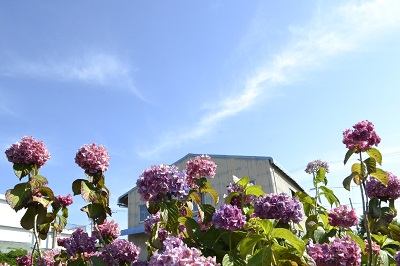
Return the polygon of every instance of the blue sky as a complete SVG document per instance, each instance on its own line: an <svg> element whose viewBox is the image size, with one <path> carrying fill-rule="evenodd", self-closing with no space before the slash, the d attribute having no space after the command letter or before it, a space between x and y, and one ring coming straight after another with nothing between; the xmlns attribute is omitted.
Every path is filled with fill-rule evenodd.
<svg viewBox="0 0 400 266"><path fill-rule="evenodd" d="M339 188L350 170L350 164L344 168L342 161L346 150L342 142L342 131L363 120L373 121L382 140L379 148L384 155L383 168L400 176L400 129L398 103L400 99L400 2L396 1L259 1L121 1L115 2L106 1L28 2L22 4L8 1L0 2L0 146L4 151L26 134L44 141L53 157L40 171L48 178L55 193L63 195L70 193L72 180L84 177L83 171L74 163L75 152L83 145L94 142L105 145L111 156L109 169L106 173L106 182L112 192L111 199L115 220L125 229L127 224L127 212L116 206L117 198L134 186L137 178L144 169L154 164L173 163L188 153L272 156L307 192L312 186L311 177L304 173L307 163L315 159L321 159L330 163L329 182L345 205L351 196L356 208L360 207L357 189L349 193ZM5 155L0 158L1 173L0 194L18 182ZM70 211L70 223L87 224L87 218L78 210L84 203L74 196L75 202Z"/></svg>

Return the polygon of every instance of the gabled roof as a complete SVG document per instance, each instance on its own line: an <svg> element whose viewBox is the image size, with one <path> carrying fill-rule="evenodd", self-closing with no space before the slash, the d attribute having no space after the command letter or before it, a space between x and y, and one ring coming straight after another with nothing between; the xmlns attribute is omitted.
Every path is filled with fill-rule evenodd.
<svg viewBox="0 0 400 266"><path fill-rule="evenodd" d="M212 158L227 158L244 159L263 160L267 160L280 171L285 174L290 181L296 186L297 186L300 191L304 192L304 190L295 180L290 177L289 173L286 172L272 157L262 156L254 156L232 155L225 155L211 154L207 154ZM135 187L134 187L122 195L118 198L118 202L117 204L121 207L127 207L128 205L128 194L137 188ZM199 154L189 153L183 157L172 164L173 165L181 163L181 162L197 156L201 156L203 154Z"/></svg>

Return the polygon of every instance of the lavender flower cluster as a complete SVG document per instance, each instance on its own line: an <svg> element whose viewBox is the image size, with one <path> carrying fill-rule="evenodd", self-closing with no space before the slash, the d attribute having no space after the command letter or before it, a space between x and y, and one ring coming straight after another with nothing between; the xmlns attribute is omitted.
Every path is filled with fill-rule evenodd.
<svg viewBox="0 0 400 266"><path fill-rule="evenodd" d="M340 205L339 207L335 208L328 212L328 216L329 224L333 226L337 226L345 228L350 228L348 227L356 226L358 222L358 218L356 213L355 210L350 209L348 206Z"/></svg>
<svg viewBox="0 0 400 266"><path fill-rule="evenodd" d="M327 162L322 161L318 159L308 163L306 168L305 171L306 173L311 174L315 173L320 169L318 168L323 168L325 172L325 173L329 173L329 166Z"/></svg>
<svg viewBox="0 0 400 266"><path fill-rule="evenodd" d="M106 239L110 241L117 239L120 235L120 229L118 225L112 219L111 221L105 220L103 224L99 225L98 226L99 231L103 239L106 240ZM96 231L93 231L91 235L97 238L98 234Z"/></svg>
<svg viewBox="0 0 400 266"><path fill-rule="evenodd" d="M159 166L153 166L149 169L146 169L139 177L136 183L141 200L146 201L158 201L162 200L171 196L176 198L180 200L185 200L189 192L189 188L185 181L184 174L178 170L178 168L174 165L171 166L163 164Z"/></svg>
<svg viewBox="0 0 400 266"><path fill-rule="evenodd" d="M398 199L400 196L400 180L397 176L390 172L386 172L388 176L389 180L387 185L386 186L381 182L375 178L371 176L366 182L366 189L368 197L372 199L372 198L387 199Z"/></svg>
<svg viewBox="0 0 400 266"><path fill-rule="evenodd" d="M118 239L107 245L107 247L116 263L119 265L130 265L135 262L137 261L141 249L132 243L125 239ZM102 257L103 261L107 262L108 265L114 265L110 256L105 249L102 252Z"/></svg>
<svg viewBox="0 0 400 266"><path fill-rule="evenodd" d="M243 228L243 227L246 222L246 218L242 213L241 209L240 209L236 206L235 206L228 204L224 204L222 205L221 205L220 209L215 212L212 218L212 221L215 227L215 228L220 229L219 228L230 231L234 231L234 230Z"/></svg>
<svg viewBox="0 0 400 266"><path fill-rule="evenodd" d="M400 266L400 251L398 251L394 257L393 257L395 261L396 265L396 266Z"/></svg>
<svg viewBox="0 0 400 266"><path fill-rule="evenodd" d="M254 207L254 212L255 216L264 219L273 219L280 220L285 223L289 223L291 220L295 223L299 223L302 219L302 206L297 197L293 199L285 193L281 193L279 194L267 194L269 195L259 197L255 202Z"/></svg>
<svg viewBox="0 0 400 266"><path fill-rule="evenodd" d="M172 266L195 265L209 266L218 265L215 258L209 257L204 257L198 249L194 248L189 248L183 241L178 238L172 237L168 237L164 242L164 249L160 252L154 252L148 264L150 266L162 266L167 265Z"/></svg>
<svg viewBox="0 0 400 266"><path fill-rule="evenodd" d="M212 160L211 162L211 157L207 155L203 155L199 156L195 156L194 160L189 160L186 165L186 179L189 186L193 187L197 187L194 182L194 179L198 179L202 177L207 177L214 178L217 166Z"/></svg>
<svg viewBox="0 0 400 266"><path fill-rule="evenodd" d="M238 207L241 208L242 204L242 198L244 198L243 206L244 205L252 204L256 197L253 195L245 195L245 192L242 186L239 185L234 183L230 183L227 188L227 190L228 194L236 192L240 195L239 196L235 196L231 198L230 204ZM228 197L226 196L228 195L224 195L224 198ZM254 185L251 183L247 184L250 185Z"/></svg>
<svg viewBox="0 0 400 266"><path fill-rule="evenodd" d="M86 171L92 174L95 174L101 171L103 173L108 170L109 162L110 157L107 151L103 145L98 146L94 143L89 145L85 144L78 150L76 154L75 161L78 165Z"/></svg>
<svg viewBox="0 0 400 266"><path fill-rule="evenodd" d="M50 159L50 154L42 141L36 141L33 137L29 136L25 136L21 138L21 142L17 142L7 149L5 153L9 162L21 164L35 164L39 168L45 164L48 159Z"/></svg>
<svg viewBox="0 0 400 266"><path fill-rule="evenodd" d="M63 247L67 250L66 251L70 256L74 256L78 254L85 253L91 253L96 251L96 237L89 237L89 235L80 228L76 229L69 238L63 238L57 239L57 241L58 245Z"/></svg>
<svg viewBox="0 0 400 266"><path fill-rule="evenodd" d="M153 228L155 224L161 221L160 214L158 211L156 214L152 215L149 217L145 219L144 224L144 233L147 235L151 235L152 231Z"/></svg>
<svg viewBox="0 0 400 266"><path fill-rule="evenodd" d="M71 195L69 193L68 195L64 197L59 195L55 197L60 201L60 203L63 207L67 207L71 205L73 203L73 199Z"/></svg>
<svg viewBox="0 0 400 266"><path fill-rule="evenodd" d="M348 129L343 132L343 142L348 149L355 149L355 152L358 153L363 152L375 145L376 147L380 143L381 139L377 134L374 129L373 123L366 120L367 121L362 121L353 126L353 130Z"/></svg>
<svg viewBox="0 0 400 266"><path fill-rule="evenodd" d="M307 245L307 252L312 258L318 266L356 266L361 265L361 250L357 243L353 241L350 237L346 235L343 239L337 238L330 238L330 244L325 243L323 244L314 244L312 240L310 239Z"/></svg>
<svg viewBox="0 0 400 266"><path fill-rule="evenodd" d="M44 261L46 266L54 266L55 264L55 256L61 253L61 250L59 249L50 249L52 250L48 250L43 253L42 254L42 258ZM42 265L42 264L39 258L36 259L36 264L38 265ZM56 265L59 266L61 266L61 264Z"/></svg>

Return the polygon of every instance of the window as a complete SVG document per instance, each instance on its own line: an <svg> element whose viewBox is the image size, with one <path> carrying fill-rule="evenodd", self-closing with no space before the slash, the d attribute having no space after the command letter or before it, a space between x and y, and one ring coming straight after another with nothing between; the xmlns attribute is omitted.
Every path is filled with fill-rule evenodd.
<svg viewBox="0 0 400 266"><path fill-rule="evenodd" d="M141 204L143 205L139 205L139 222L144 222L145 219L150 216L150 213L149 213L145 204Z"/></svg>

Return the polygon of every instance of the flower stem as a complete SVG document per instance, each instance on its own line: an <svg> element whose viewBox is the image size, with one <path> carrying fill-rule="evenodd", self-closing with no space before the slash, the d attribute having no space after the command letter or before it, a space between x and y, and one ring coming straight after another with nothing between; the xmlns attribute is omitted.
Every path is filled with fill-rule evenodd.
<svg viewBox="0 0 400 266"><path fill-rule="evenodd" d="M37 229L37 220L38 214L36 214L34 220L34 232L35 242L36 242L35 244L37 248L39 258L41 265L41 266L46 265L41 255L40 247L39 242L38 234Z"/></svg>
<svg viewBox="0 0 400 266"><path fill-rule="evenodd" d="M118 266L118 264L113 257L110 251L106 246L106 244L100 232L96 223L93 218L93 226L98 236L99 241L100 241L107 253L109 255L114 266Z"/></svg>

